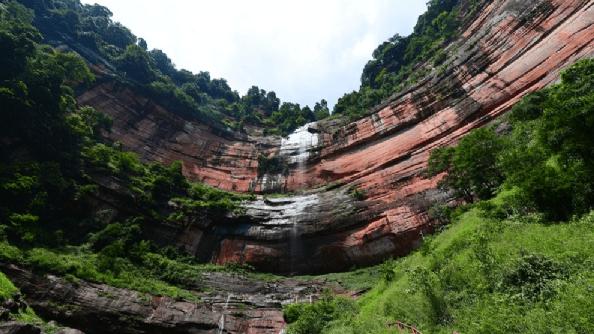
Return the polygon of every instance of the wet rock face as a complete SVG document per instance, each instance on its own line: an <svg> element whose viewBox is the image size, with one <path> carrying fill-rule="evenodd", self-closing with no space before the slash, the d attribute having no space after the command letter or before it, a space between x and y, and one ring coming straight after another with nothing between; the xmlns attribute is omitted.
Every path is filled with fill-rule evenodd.
<svg viewBox="0 0 594 334"><path fill-rule="evenodd" d="M230 261L248 262L260 269L286 274L326 272L373 264L391 256L405 254L419 245L423 235L434 229L426 211L432 202L453 200L448 194L435 190L437 179L426 179L424 172L430 151L441 145L452 145L474 128L485 126L506 112L526 94L556 82L559 72L579 59L594 56L594 1L573 0L531 1L503 0L484 0L477 13L469 17L461 36L444 47L449 55L445 67L432 69L418 84L388 98L366 115L347 125L341 125L340 120L324 121L302 127L288 138L253 136L222 131L196 121L184 120L131 90L108 80L79 96L79 103L100 109L117 119L110 139L123 141L126 148L136 151L146 161L160 161L167 165L176 160L184 161L184 173L209 185L233 191L264 193L308 189L297 197L261 200L245 205L247 215L206 216L185 230L179 231L176 226L153 226L153 235L162 242L185 247L202 259L218 263ZM278 158L285 166L272 172L258 171L259 155ZM366 191L361 200L351 196L353 186ZM310 189L327 182L328 186Z"/></svg>
<svg viewBox="0 0 594 334"><path fill-rule="evenodd" d="M22 323L14 321L9 321L0 325L0 333L9 334L41 334L41 329L37 327L27 324Z"/></svg>
<svg viewBox="0 0 594 334"><path fill-rule="evenodd" d="M243 277L216 273L205 273L200 281L196 283L197 287L214 289L212 293L195 293L202 302L193 302L162 297L80 280L76 285L54 275L38 275L24 268L0 263L0 270L24 293L27 301L37 314L47 319L51 319L89 334L98 333L249 333L278 334L286 325L283 319L281 305L296 302L313 302L317 300L325 286L323 281L302 282L294 281L263 282ZM70 329L68 333L81 333L74 329ZM0 327L0 332L5 334L4 327ZM24 326L16 326L18 331Z"/></svg>

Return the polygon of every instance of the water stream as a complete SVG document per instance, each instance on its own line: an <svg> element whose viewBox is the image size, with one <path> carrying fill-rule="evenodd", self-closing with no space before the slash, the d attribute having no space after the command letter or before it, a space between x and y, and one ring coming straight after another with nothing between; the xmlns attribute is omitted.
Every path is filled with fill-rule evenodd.
<svg viewBox="0 0 594 334"><path fill-rule="evenodd" d="M312 149L318 146L319 139L317 134L309 131L310 126L316 123L309 123L299 128L281 142L280 156L284 156L290 165L296 163L299 171L304 171ZM299 235L299 226L298 215L294 215L291 220L292 226L290 236L290 274L296 273L296 264L299 257L302 256L302 247ZM297 201L297 211L307 212L308 207L312 203ZM304 176L304 173L299 174Z"/></svg>
<svg viewBox="0 0 594 334"><path fill-rule="evenodd" d="M290 273L291 275L296 272L296 262L298 258L301 254L301 242L299 238L298 230L299 228L297 222L297 217L295 217L290 236L290 248L291 246L290 255Z"/></svg>
<svg viewBox="0 0 594 334"><path fill-rule="evenodd" d="M310 155L310 149L317 147L319 142L318 134L309 132L309 128L316 123L315 122L304 125L298 128L286 138L282 139L280 151L280 155L286 157L289 164L299 163L299 168L303 169Z"/></svg>
<svg viewBox="0 0 594 334"><path fill-rule="evenodd" d="M217 334L223 334L225 322L225 311L227 310L230 299L232 295L233 294L228 294L226 301L223 307L223 313L219 321L218 326L218 330Z"/></svg>

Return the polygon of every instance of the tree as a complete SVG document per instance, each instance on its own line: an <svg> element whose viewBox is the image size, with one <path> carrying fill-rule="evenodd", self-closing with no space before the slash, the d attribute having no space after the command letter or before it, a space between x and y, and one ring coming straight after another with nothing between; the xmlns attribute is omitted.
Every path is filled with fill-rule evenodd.
<svg viewBox="0 0 594 334"><path fill-rule="evenodd" d="M145 52L146 50L147 52L148 46L146 42L143 38L139 38L138 41L138 46L142 48Z"/></svg>
<svg viewBox="0 0 594 334"><path fill-rule="evenodd" d="M0 63L3 64L3 68L0 72L0 80L6 80L14 77L24 72L27 66L27 58L33 56L35 52L36 44L42 40L42 36L37 29L30 25L32 11L28 10L21 5L19 5L14 2L9 2L5 10L0 8Z"/></svg>
<svg viewBox="0 0 594 334"><path fill-rule="evenodd" d="M428 163L427 174L431 177L446 172L445 177L438 182L438 186L454 189L458 197L462 197L468 202L473 203L475 196L481 199L489 199L493 196L497 188L503 183L504 179L502 172L497 164L497 157L503 146L501 140L492 128L479 128L462 138L456 147L440 147L432 151Z"/></svg>
<svg viewBox="0 0 594 334"><path fill-rule="evenodd" d="M200 104L203 100L204 98L203 94L197 84L193 82L191 83L189 82L182 84L181 91L190 96L198 103Z"/></svg>
<svg viewBox="0 0 594 334"><path fill-rule="evenodd" d="M316 120L316 117L312 110L308 107L310 106L305 106L301 111L300 116L304 118L307 122L312 122ZM305 123L301 124L299 125L304 125Z"/></svg>
<svg viewBox="0 0 594 334"><path fill-rule="evenodd" d="M124 50L128 45L135 44L137 40L137 38L129 29L122 25L118 22L108 25L107 28L101 34L102 38L107 42L116 46Z"/></svg>
<svg viewBox="0 0 594 334"><path fill-rule="evenodd" d="M147 84L155 80L156 74L153 68L154 64L154 60L149 55L149 54L140 47L134 44L127 45L125 53L117 60L118 69L126 73L128 77L142 83Z"/></svg>
<svg viewBox="0 0 594 334"><path fill-rule="evenodd" d="M323 98L320 102L316 102L315 106L314 107L315 120L321 120L325 118L329 117L330 113L327 105L327 101Z"/></svg>
<svg viewBox="0 0 594 334"><path fill-rule="evenodd" d="M561 220L590 210L594 201L594 182L591 177L594 172L594 140L591 134L594 130L594 59L585 59L579 61L561 73L561 82L536 92L530 93L512 108L509 118L514 130L508 141L507 147L500 157L502 167L506 175L506 187L519 189L525 207L531 207L548 215L550 219Z"/></svg>
<svg viewBox="0 0 594 334"><path fill-rule="evenodd" d="M269 91L266 96L266 105L264 109L266 116L270 117L272 113L272 112L280 110L279 109L280 104L280 100L281 99L277 98L275 91Z"/></svg>
<svg viewBox="0 0 594 334"><path fill-rule="evenodd" d="M149 52L150 56L154 59L155 63L155 68L159 70L162 73L168 76L173 76L176 70L175 66L172 62L162 50L154 49Z"/></svg>
<svg viewBox="0 0 594 334"><path fill-rule="evenodd" d="M34 11L25 7L17 2L13 0L4 2L4 7L2 10L0 7L0 17L4 22L13 21L19 21L24 24L28 25L32 23L35 17Z"/></svg>
<svg viewBox="0 0 594 334"><path fill-rule="evenodd" d="M88 4L85 4L82 9L82 14L86 16L95 17L99 17L110 18L114 15L113 14L108 8L97 4L92 5Z"/></svg>
<svg viewBox="0 0 594 334"><path fill-rule="evenodd" d="M316 103L314 107L314 112L317 113L323 110L328 110L327 101L324 99L323 98L320 102L316 102Z"/></svg>
<svg viewBox="0 0 594 334"><path fill-rule="evenodd" d="M260 89L256 86L252 86L248 91L245 97L247 97L249 101L250 105L248 106L259 106L261 103L261 98Z"/></svg>

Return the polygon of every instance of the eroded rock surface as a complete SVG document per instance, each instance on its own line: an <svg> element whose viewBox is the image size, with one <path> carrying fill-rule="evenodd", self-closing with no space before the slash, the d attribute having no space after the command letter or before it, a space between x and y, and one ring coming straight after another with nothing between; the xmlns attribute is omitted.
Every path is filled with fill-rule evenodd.
<svg viewBox="0 0 594 334"><path fill-rule="evenodd" d="M425 178L424 172L430 151L441 145L452 145L471 130L488 124L506 112L528 92L550 85L558 80L558 72L580 59L594 55L594 1L566 0L539 1L496 0L481 2L478 13L468 17L460 37L443 46L449 55L444 68L431 68L429 74L417 84L391 96L364 116L344 126L337 119L304 126L288 138L255 136L231 132L176 116L125 86L106 79L78 97L79 104L94 106L117 119L110 139L123 141L125 148L138 152L145 161L161 161L167 165L176 159L184 161L184 174L209 185L239 192L255 191L259 193L284 192L308 189L298 196L281 199L261 199L246 206L246 215L213 216L206 214L181 232L176 226L152 226L152 234L162 242L184 247L203 259L218 263L233 261L247 262L261 269L285 274L327 272L376 263L390 256L405 254L419 245L423 235L434 228L426 212L432 202L452 200L448 194L435 190L437 180ZM258 171L258 155L279 156L286 167L270 172ZM353 186L366 191L363 199L352 196ZM311 187L342 182L329 191L327 186L316 189ZM420 72L431 64L420 64L416 70Z"/></svg>
<svg viewBox="0 0 594 334"><path fill-rule="evenodd" d="M460 37L443 46L449 55L445 67L429 68L429 74L415 85L393 95L353 122L345 126L340 119L328 120L304 126L287 138L253 135L267 125L247 124L248 133L237 133L221 127L181 117L139 93L133 84L113 74L114 68L103 59L58 32L50 36L58 48L75 50L93 64L91 68L99 79L92 89L77 92L79 105L89 105L115 118L115 123L109 140L123 142L124 149L137 152L145 162L158 161L168 165L177 160L183 161L184 174L205 184L227 190L262 194L278 192L296 192L295 196L278 198L260 196L257 201L244 204L245 213L217 213L201 211L181 222L163 223L147 219L142 232L158 243L183 247L201 259L220 264L231 261L248 263L261 270L289 275L337 271L377 263L391 256L404 255L421 244L423 235L435 228L426 213L434 201L453 201L451 195L435 189L437 179L427 179L424 173L430 151L441 145L453 145L473 129L489 124L506 112L526 94L556 82L559 72L580 59L594 56L594 0L491 0L481 0L478 12L467 17ZM16 266L0 265L0 269L19 287L36 313L91 333L279 333L284 326L280 305L296 301L314 301L324 283L263 282L221 274L206 274L197 281L197 287L213 288L214 293L197 293L203 302L199 303L154 296L83 281L77 286L52 275L42 276ZM122 185L115 179L92 175L102 191L88 198L95 211L110 210L107 220L118 221L139 214ZM258 170L258 158L262 155L268 158L278 156L280 165L272 171ZM432 65L420 63L415 70L421 72Z"/></svg>
<svg viewBox="0 0 594 334"><path fill-rule="evenodd" d="M239 276L215 273L205 273L196 284L196 288L210 288L215 292L203 293L193 292L202 302L192 302L181 299L177 300L80 280L74 283L52 274L40 275L19 266L0 263L0 270L24 293L26 300L38 315L81 330L88 334L99 333L251 333L278 334L286 325L282 316L281 305L296 302L315 302L326 286L324 281L314 281L308 282L292 281L264 282Z"/></svg>

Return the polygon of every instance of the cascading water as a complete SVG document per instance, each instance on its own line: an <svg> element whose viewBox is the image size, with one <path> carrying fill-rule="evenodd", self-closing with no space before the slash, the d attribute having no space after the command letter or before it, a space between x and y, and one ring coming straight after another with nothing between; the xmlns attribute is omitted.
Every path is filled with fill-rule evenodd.
<svg viewBox="0 0 594 334"><path fill-rule="evenodd" d="M283 138L282 143L281 141L280 155L287 158L287 163L291 164L298 163L298 168L303 169L310 155L309 148L314 148L318 146L318 134L312 133L309 130L316 122L310 123L298 128L291 134L287 138Z"/></svg>
<svg viewBox="0 0 594 334"><path fill-rule="evenodd" d="M224 309L225 311L228 307L229 302L231 297L232 297L232 294L228 294L225 305L224 304Z"/></svg>
<svg viewBox="0 0 594 334"><path fill-rule="evenodd" d="M220 319L218 325L219 329L218 330L218 334L223 334L224 326L225 323L224 314L223 314Z"/></svg>
<svg viewBox="0 0 594 334"><path fill-rule="evenodd" d="M285 139L283 139L281 144L280 155L284 157L289 165L297 164L297 170L304 171L310 155L310 149L318 146L318 135L309 131L309 127L316 123L309 123L297 129ZM292 219L292 228L290 234L290 274L296 273L296 264L297 260L301 254L301 243L299 237L299 216L295 215ZM296 211L303 212L311 202L307 201L296 201ZM304 176L304 173L299 174Z"/></svg>
<svg viewBox="0 0 594 334"><path fill-rule="evenodd" d="M303 257L302 242L302 236L309 212L316 211L311 209L319 204L319 193L312 193L286 197L270 197L266 198L260 197L255 201L243 204L247 215L260 218L261 223L250 227L244 234L249 235L261 235L265 234L276 235L280 238L287 238L289 242L285 265L286 270L291 274L299 271L297 267L300 262L299 259ZM292 181L307 185L305 172L308 161L313 148L317 148L319 141L319 134L310 132L310 128L316 123L309 123L299 128L292 134L282 140L282 144L278 154L284 162L290 165L293 171L297 170L300 173L291 173ZM267 173L261 178L267 182L261 182L261 191L271 190L268 186L274 183L268 181L275 179L274 185L281 184L283 175L271 175ZM294 178L304 178L296 180Z"/></svg>
<svg viewBox="0 0 594 334"><path fill-rule="evenodd" d="M290 245L291 249L290 254L290 259L291 263L290 272L291 275L296 272L296 262L297 258L301 255L301 243L299 239L298 230L297 217L295 217L294 220L290 236L291 240L290 241Z"/></svg>
<svg viewBox="0 0 594 334"><path fill-rule="evenodd" d="M230 294L228 294L226 301L223 307L223 313L219 321L218 326L218 334L223 334L225 322L225 311L227 310L230 299L232 295Z"/></svg>

